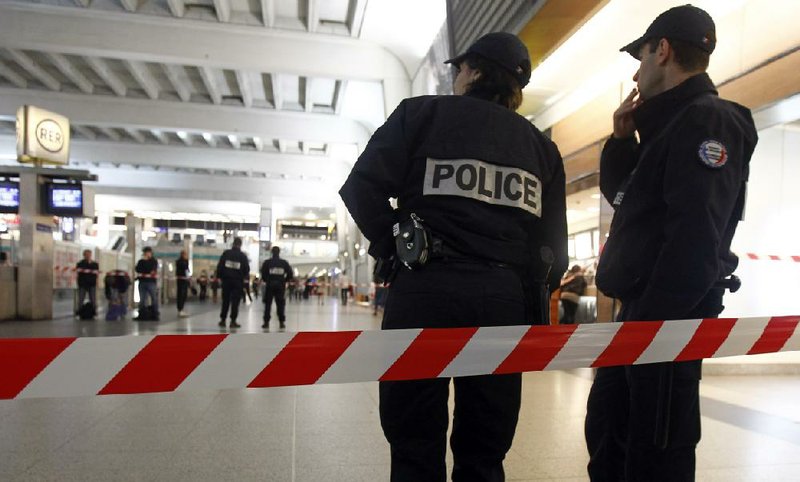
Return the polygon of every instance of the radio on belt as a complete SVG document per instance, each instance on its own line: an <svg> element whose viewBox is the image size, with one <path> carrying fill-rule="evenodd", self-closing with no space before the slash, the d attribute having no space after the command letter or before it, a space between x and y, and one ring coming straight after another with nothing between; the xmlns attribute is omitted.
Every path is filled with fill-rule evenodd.
<svg viewBox="0 0 800 482"><path fill-rule="evenodd" d="M414 270L419 269L427 263L429 256L430 236L422 221L415 213L411 213L410 218L400 223L396 223L393 227L393 234L395 239L396 251L398 260L409 269Z"/></svg>

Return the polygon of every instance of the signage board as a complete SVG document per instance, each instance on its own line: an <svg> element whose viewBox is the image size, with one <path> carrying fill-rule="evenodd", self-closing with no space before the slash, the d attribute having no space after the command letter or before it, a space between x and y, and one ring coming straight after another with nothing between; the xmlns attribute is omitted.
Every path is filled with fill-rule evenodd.
<svg viewBox="0 0 800 482"><path fill-rule="evenodd" d="M69 120L65 117L34 106L25 105L19 108L17 112L16 124L17 146L17 158L20 163L42 163L64 165L69 163L70 129Z"/></svg>

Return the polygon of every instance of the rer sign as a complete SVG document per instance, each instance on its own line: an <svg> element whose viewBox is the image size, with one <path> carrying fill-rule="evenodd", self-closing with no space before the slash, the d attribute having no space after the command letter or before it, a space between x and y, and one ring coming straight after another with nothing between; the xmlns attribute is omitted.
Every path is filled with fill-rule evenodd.
<svg viewBox="0 0 800 482"><path fill-rule="evenodd" d="M66 117L32 106L25 105L19 108L17 112L16 126L17 142L17 158L20 163L43 163L65 165L69 163L70 129L69 121Z"/></svg>

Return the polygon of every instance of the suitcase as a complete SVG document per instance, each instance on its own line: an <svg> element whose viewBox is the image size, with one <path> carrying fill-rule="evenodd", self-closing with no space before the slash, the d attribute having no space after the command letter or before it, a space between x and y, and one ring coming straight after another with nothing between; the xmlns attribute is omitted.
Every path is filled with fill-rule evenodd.
<svg viewBox="0 0 800 482"><path fill-rule="evenodd" d="M87 302L82 305L81 306L78 311L78 315L81 320L92 320L96 315L96 310L94 306L91 302Z"/></svg>
<svg viewBox="0 0 800 482"><path fill-rule="evenodd" d="M106 321L114 321L122 319L126 316L127 310L125 304L120 303L116 304L109 304L108 309L106 315Z"/></svg>

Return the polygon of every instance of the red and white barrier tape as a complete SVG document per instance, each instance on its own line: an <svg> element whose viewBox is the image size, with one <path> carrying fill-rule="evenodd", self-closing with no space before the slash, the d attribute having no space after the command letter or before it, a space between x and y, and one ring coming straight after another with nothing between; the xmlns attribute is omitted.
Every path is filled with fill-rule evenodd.
<svg viewBox="0 0 800 482"><path fill-rule="evenodd" d="M800 263L800 256L794 255L791 256L787 255L780 256L778 255L761 255L753 253L746 253L747 258L753 260L783 261L791 261L795 262Z"/></svg>
<svg viewBox="0 0 800 482"><path fill-rule="evenodd" d="M800 350L800 316L613 323L554 326L513 326L470 328L254 334L168 335L82 338L0 339L0 399L77 396L272 387L311 384L420 379L637 364Z"/></svg>

